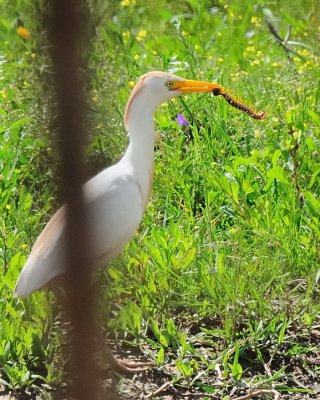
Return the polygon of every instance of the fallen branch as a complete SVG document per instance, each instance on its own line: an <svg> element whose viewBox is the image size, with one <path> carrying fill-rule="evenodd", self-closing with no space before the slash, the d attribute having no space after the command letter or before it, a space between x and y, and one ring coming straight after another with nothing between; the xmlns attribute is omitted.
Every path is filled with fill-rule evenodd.
<svg viewBox="0 0 320 400"><path fill-rule="evenodd" d="M274 399L277 400L280 398L280 393L276 390L272 389L272 390L265 389L261 389L259 390L253 391L243 396L235 398L234 400L246 400L251 399L257 396L267 394L272 394L274 395Z"/></svg>
<svg viewBox="0 0 320 400"><path fill-rule="evenodd" d="M148 399L151 398L159 394L167 389L171 384L171 382L165 382L164 384L155 391L149 394L144 398Z"/></svg>

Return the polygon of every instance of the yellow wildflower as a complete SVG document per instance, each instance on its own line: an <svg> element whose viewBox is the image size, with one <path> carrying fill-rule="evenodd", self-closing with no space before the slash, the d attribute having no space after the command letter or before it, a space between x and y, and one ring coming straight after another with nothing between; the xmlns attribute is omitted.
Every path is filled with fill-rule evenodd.
<svg viewBox="0 0 320 400"><path fill-rule="evenodd" d="M124 31L126 32L122 32L123 43L126 44L128 43L128 39L129 39L131 34L130 33L129 31Z"/></svg>
<svg viewBox="0 0 320 400"><path fill-rule="evenodd" d="M21 246L22 249L26 249L28 247L27 244L23 243Z"/></svg>
<svg viewBox="0 0 320 400"><path fill-rule="evenodd" d="M255 130L254 132L254 136L257 140L258 139L261 137L261 133L260 130Z"/></svg>
<svg viewBox="0 0 320 400"><path fill-rule="evenodd" d="M7 99L7 95L5 91L3 90L0 91L0 95L1 95L3 99Z"/></svg>
<svg viewBox="0 0 320 400"><path fill-rule="evenodd" d="M189 33L185 31L182 31L182 35L185 37L189 35Z"/></svg>
<svg viewBox="0 0 320 400"><path fill-rule="evenodd" d="M304 50L298 50L298 54L299 54L306 57L309 56L309 51L306 49L302 49Z"/></svg>
<svg viewBox="0 0 320 400"><path fill-rule="evenodd" d="M136 0L122 0L120 4L122 6L120 7L125 7L132 6L136 4Z"/></svg>
<svg viewBox="0 0 320 400"><path fill-rule="evenodd" d="M11 209L11 205L10 204L6 204L5 208L8 210L10 210Z"/></svg>
<svg viewBox="0 0 320 400"><path fill-rule="evenodd" d="M255 25L257 27L261 27L261 19L260 17L252 16L251 19L251 23Z"/></svg>
<svg viewBox="0 0 320 400"><path fill-rule="evenodd" d="M22 26L19 26L16 30L16 31L21 38L25 39L29 39L31 36L30 31L26 28Z"/></svg>
<svg viewBox="0 0 320 400"><path fill-rule="evenodd" d="M133 58L135 61L138 61L140 57L137 53Z"/></svg>
<svg viewBox="0 0 320 400"><path fill-rule="evenodd" d="M221 57L219 57L217 61L219 62L217 63L224 63L224 59Z"/></svg>
<svg viewBox="0 0 320 400"><path fill-rule="evenodd" d="M128 85L130 89L131 87L131 89L135 86L135 82L134 81L130 81Z"/></svg>
<svg viewBox="0 0 320 400"><path fill-rule="evenodd" d="M237 72L231 74L232 79L234 82L238 82L240 78L240 72L237 71Z"/></svg>
<svg viewBox="0 0 320 400"><path fill-rule="evenodd" d="M139 42L143 40L146 36L147 35L147 31L146 30L142 30L138 33L137 37L137 41L139 41Z"/></svg>
<svg viewBox="0 0 320 400"><path fill-rule="evenodd" d="M254 59L256 60L254 60L251 62L250 63L251 66L256 66L260 64L260 60Z"/></svg>
<svg viewBox="0 0 320 400"><path fill-rule="evenodd" d="M255 52L255 47L253 46L248 46L246 49L247 52L253 52L251 53Z"/></svg>

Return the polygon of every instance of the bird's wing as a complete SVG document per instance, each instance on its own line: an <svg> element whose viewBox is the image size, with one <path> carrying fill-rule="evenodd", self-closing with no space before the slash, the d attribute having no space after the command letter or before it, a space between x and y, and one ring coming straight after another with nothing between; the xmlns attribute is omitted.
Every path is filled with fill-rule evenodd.
<svg viewBox="0 0 320 400"><path fill-rule="evenodd" d="M89 222L88 226L92 258L91 261L94 267L101 267L119 253L131 238L140 222L143 214L141 195L138 186L131 176L111 176L107 169L91 180L84 186L84 190ZM64 257L64 251L65 207L63 206L56 213L48 223L38 238L19 277L14 291L16 296L24 297L45 286L55 277L65 272Z"/></svg>
<svg viewBox="0 0 320 400"><path fill-rule="evenodd" d="M111 183L107 187L102 184L106 179L103 172L88 183L87 192L95 194L95 198L90 200L90 206L88 210L90 244L93 254L93 262L98 267L109 261L120 253L126 243L130 240L138 226L142 218L143 212L143 202L139 187L131 175L122 175L115 179L110 179Z"/></svg>

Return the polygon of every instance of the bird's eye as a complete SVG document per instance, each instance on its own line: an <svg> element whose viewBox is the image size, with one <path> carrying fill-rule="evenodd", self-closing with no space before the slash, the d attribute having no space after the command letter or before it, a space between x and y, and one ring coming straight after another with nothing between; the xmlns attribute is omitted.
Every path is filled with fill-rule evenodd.
<svg viewBox="0 0 320 400"><path fill-rule="evenodd" d="M173 81L167 81L166 84L167 87L171 88L173 85Z"/></svg>

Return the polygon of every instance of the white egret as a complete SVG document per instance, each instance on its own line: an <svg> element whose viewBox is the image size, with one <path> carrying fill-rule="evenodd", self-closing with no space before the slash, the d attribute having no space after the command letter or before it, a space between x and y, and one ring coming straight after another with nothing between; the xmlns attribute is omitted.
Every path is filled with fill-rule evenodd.
<svg viewBox="0 0 320 400"><path fill-rule="evenodd" d="M153 178L154 149L155 133L153 115L158 106L174 97L191 92L209 92L218 91L223 88L215 83L203 82L184 79L169 73L154 71L141 76L131 94L126 107L124 116L125 126L129 133L129 145L124 155L117 164L107 168L91 179L84 186L84 193L86 206L88 211L92 258L91 263L94 267L103 267L112 259L119 254L132 237L141 220L149 199ZM43 288L56 277L65 272L64 248L65 206L62 206L50 220L38 238L21 272L14 291L16 297L24 297L39 289Z"/></svg>
<svg viewBox="0 0 320 400"><path fill-rule="evenodd" d="M192 92L211 92L215 95L222 95L231 105L244 111L254 118L261 119L265 117L264 113L256 113L227 94L222 86L216 83L188 80L166 72L152 71L141 76L133 90L126 106L124 118L125 126L129 133L129 144L125 153L118 163L107 168L91 179L84 186L84 195L89 218L89 232L91 240L92 265L97 268L105 266L108 262L119 254L132 237L142 218L143 213L147 205L152 187L153 173L155 131L153 117L155 110L163 103L175 97ZM65 272L64 248L65 206L61 206L48 223L38 238L19 276L14 292L16 297L24 297L39 289L43 288L56 277Z"/></svg>

